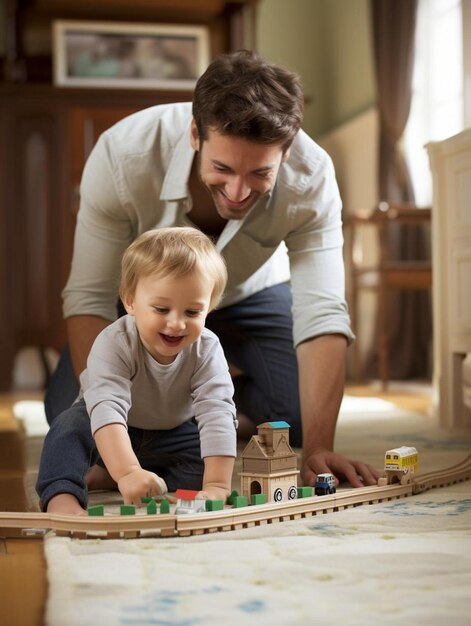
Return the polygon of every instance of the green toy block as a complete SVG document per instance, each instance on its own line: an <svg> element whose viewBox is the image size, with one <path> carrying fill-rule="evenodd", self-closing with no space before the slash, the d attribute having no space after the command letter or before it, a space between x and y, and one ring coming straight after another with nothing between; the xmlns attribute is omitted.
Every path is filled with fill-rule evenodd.
<svg viewBox="0 0 471 626"><path fill-rule="evenodd" d="M157 504L155 500L151 498L148 504L147 505L147 514L149 515L153 515L157 513Z"/></svg>
<svg viewBox="0 0 471 626"><path fill-rule="evenodd" d="M227 500L227 501L229 505L233 505L234 504L233 499L239 496L238 492L235 490L233 490Z"/></svg>
<svg viewBox="0 0 471 626"><path fill-rule="evenodd" d="M170 512L170 504L168 500L166 499L164 499L160 504L160 513L162 514L166 514Z"/></svg>
<svg viewBox="0 0 471 626"><path fill-rule="evenodd" d="M155 499L152 497L141 497L140 499L141 503L148 504Z"/></svg>
<svg viewBox="0 0 471 626"><path fill-rule="evenodd" d="M104 514L104 505L96 505L92 506L88 506L88 515L91 516L103 516Z"/></svg>
<svg viewBox="0 0 471 626"><path fill-rule="evenodd" d="M136 511L134 505L121 505L120 508L120 515L124 516L127 515L135 515Z"/></svg>
<svg viewBox="0 0 471 626"><path fill-rule="evenodd" d="M253 494L251 497L251 505L255 505L264 504L267 502L267 495L265 494Z"/></svg>
<svg viewBox="0 0 471 626"><path fill-rule="evenodd" d="M205 510L208 511L214 511L223 510L224 508L224 501L222 500L206 500L205 505Z"/></svg>
<svg viewBox="0 0 471 626"><path fill-rule="evenodd" d="M248 506L248 500L246 496L237 496L233 498L233 504L234 508L239 508Z"/></svg>
<svg viewBox="0 0 471 626"><path fill-rule="evenodd" d="M300 498L310 497L313 496L313 487L311 486L303 486L297 488L297 497Z"/></svg>

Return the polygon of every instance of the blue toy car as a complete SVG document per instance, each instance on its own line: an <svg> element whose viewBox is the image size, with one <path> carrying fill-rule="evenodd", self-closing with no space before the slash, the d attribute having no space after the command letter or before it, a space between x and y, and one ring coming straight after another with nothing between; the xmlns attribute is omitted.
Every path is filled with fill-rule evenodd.
<svg viewBox="0 0 471 626"><path fill-rule="evenodd" d="M325 473L321 474L318 474L316 479L314 491L316 496L327 495L332 494L336 492L335 477L330 473Z"/></svg>

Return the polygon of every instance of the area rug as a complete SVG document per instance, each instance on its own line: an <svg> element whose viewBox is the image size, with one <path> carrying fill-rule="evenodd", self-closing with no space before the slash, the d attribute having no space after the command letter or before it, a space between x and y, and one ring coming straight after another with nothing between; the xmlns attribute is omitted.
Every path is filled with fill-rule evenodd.
<svg viewBox="0 0 471 626"><path fill-rule="evenodd" d="M49 585L46 619L47 626L131 625L186 626L225 625L355 625L397 624L470 626L471 622L471 480L403 499L257 528L185 538L121 540L81 540L49 536L45 543ZM380 469L385 449L409 444L419 449L421 468L424 472L453 465L463 459L471 450L471 432L441 432L429 416L404 411L381 400L354 398L345 402L338 425L336 449L352 457L364 459Z"/></svg>

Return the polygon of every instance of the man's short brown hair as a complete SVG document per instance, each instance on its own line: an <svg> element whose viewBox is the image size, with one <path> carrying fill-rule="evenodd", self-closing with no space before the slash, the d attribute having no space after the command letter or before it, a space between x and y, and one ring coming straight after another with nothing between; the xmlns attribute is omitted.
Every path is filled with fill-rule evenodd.
<svg viewBox="0 0 471 626"><path fill-rule="evenodd" d="M289 148L301 125L303 116L304 99L299 76L264 59L254 52L243 50L235 53L223 55L212 62L198 81L195 89L193 101L193 113L200 141L205 141L208 129L213 129L222 134L234 136L263 144L281 144L283 151Z"/></svg>

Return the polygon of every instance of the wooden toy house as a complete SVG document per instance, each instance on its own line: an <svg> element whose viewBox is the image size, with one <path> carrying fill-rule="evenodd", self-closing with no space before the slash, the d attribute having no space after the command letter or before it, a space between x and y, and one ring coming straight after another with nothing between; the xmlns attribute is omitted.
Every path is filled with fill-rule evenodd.
<svg viewBox="0 0 471 626"><path fill-rule="evenodd" d="M267 495L268 501L278 502L297 498L297 479L299 472L297 468L297 456L289 444L289 425L284 421L262 423L257 428L258 434L253 436L243 451L241 457L242 469L240 473L241 485L241 495L245 496L250 500L252 495L263 493Z"/></svg>
<svg viewBox="0 0 471 626"><path fill-rule="evenodd" d="M175 496L177 499L177 504L175 510L175 514L179 515L182 514L191 514L205 511L205 500L197 498L200 491L194 490L176 489Z"/></svg>

